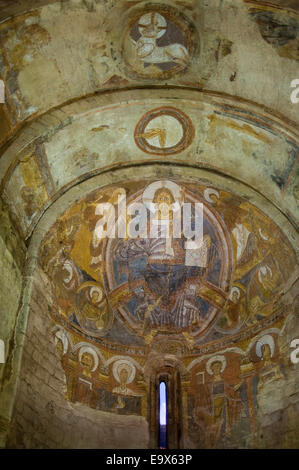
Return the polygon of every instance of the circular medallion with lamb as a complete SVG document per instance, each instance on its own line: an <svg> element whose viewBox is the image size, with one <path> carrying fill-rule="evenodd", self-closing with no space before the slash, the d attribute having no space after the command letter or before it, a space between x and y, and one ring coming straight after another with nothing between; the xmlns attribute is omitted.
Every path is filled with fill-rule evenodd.
<svg viewBox="0 0 299 470"><path fill-rule="evenodd" d="M126 32L123 44L123 56L128 67L139 76L160 79L167 78L183 70L188 66L193 50L192 27L186 19L176 13L167 9L152 9L154 10L140 12L133 17Z"/></svg>

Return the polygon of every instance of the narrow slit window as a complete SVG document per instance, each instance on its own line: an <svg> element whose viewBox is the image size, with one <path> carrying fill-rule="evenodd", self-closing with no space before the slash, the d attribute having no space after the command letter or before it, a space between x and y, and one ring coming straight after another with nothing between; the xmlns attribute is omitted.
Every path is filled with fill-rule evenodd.
<svg viewBox="0 0 299 470"><path fill-rule="evenodd" d="M159 385L159 448L164 449L168 448L167 447L167 392L166 383L162 381Z"/></svg>

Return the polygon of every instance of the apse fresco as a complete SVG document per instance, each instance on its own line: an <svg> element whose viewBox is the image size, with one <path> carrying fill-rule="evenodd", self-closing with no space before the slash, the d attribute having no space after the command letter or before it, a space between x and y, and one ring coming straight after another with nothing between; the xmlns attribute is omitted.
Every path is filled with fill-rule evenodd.
<svg viewBox="0 0 299 470"><path fill-rule="evenodd" d="M239 426L244 426L254 432L262 409L263 389L277 381L285 381L285 371L280 354L278 336L291 307L280 305L279 299L294 267L294 253L288 241L276 224L250 203L238 196L218 188L188 181L158 179L126 182L99 189L67 210L50 229L41 246L40 257L41 266L50 278L55 300L51 315L53 322L53 334L67 378L68 399L79 401L93 408L121 414L133 414L148 417L148 384L145 371L150 354L176 356L185 371L183 388L188 428L192 436L189 445L197 447L217 447ZM197 229L202 236L196 238Z"/></svg>
<svg viewBox="0 0 299 470"><path fill-rule="evenodd" d="M251 341L245 351L240 348L232 348L224 354L217 354L200 358L192 363L192 384L189 388L188 403L190 442L191 447L208 448L226 447L232 438L246 434L251 435L251 446L256 447L258 443L258 435L257 430L267 414L274 412L283 404L283 390L288 378L285 365L287 361L282 358L279 349L279 329L272 329L271 333L264 334Z"/></svg>
<svg viewBox="0 0 299 470"><path fill-rule="evenodd" d="M102 352L96 347L90 343L84 341L80 341L78 337L67 332L63 327L57 325L53 329L53 337L67 377L67 395L69 400L74 402L78 401L92 408L108 412L127 415L142 415L146 409L146 396L144 384L142 380L141 365L133 359L128 357L114 356L106 360Z"/></svg>

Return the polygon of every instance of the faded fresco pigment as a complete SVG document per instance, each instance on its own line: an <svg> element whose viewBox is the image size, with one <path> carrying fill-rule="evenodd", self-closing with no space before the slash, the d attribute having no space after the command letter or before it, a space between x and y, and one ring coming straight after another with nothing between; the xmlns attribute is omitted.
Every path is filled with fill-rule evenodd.
<svg viewBox="0 0 299 470"><path fill-rule="evenodd" d="M170 0L149 2L118 0L0 0L0 448L22 448L169 449L283 449L299 448L298 199L299 20L297 0ZM166 389L166 424L160 423L160 384Z"/></svg>

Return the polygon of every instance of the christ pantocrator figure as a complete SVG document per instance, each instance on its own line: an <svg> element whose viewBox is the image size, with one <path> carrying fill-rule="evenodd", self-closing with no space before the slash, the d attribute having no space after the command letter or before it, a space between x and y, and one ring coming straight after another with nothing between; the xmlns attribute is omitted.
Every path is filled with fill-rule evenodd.
<svg viewBox="0 0 299 470"><path fill-rule="evenodd" d="M202 277L207 275L217 256L217 250L208 233L203 235L190 246L182 234L182 230L178 231L175 226L177 218L181 221L182 204L183 199L179 190L175 191L176 184L169 182L156 182L149 186L143 193L143 200L148 210L148 225L147 229L148 237L142 238L130 239L119 241L115 252L116 260L121 261L126 268L129 283L142 280L147 291L153 299L153 307L148 315L150 323L154 326L162 326L166 324L172 324L180 328L185 328L200 321L200 300L196 292L196 287ZM194 223L194 215L191 210L190 214L190 224Z"/></svg>

